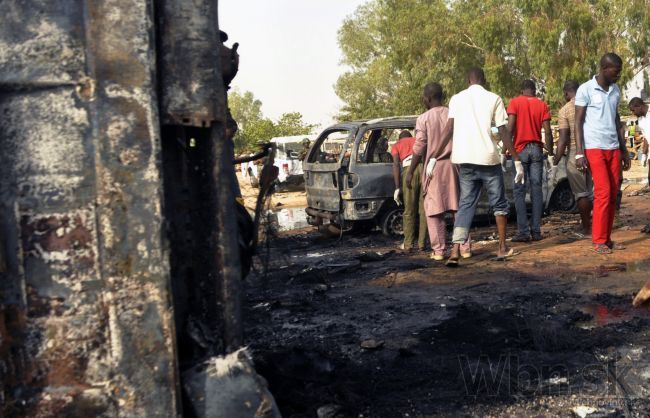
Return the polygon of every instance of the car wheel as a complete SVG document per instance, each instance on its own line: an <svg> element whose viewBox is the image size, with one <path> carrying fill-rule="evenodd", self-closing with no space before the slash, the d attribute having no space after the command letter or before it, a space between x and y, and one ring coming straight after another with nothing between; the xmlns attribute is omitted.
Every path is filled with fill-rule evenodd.
<svg viewBox="0 0 650 418"><path fill-rule="evenodd" d="M384 235L397 237L398 236L403 236L404 233L403 228L403 209L397 208L392 208L385 212L380 221L380 226Z"/></svg>
<svg viewBox="0 0 650 418"><path fill-rule="evenodd" d="M570 212L574 210L575 206L575 198L567 181L564 181L556 187L554 191L551 199L550 204L551 209L555 211L566 212Z"/></svg>

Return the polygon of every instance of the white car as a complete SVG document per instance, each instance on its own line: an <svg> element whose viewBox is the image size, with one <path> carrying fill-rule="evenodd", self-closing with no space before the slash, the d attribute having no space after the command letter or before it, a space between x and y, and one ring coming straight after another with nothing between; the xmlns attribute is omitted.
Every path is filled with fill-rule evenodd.
<svg viewBox="0 0 650 418"><path fill-rule="evenodd" d="M281 185L288 184L296 185L304 183L302 160L308 151L309 147L313 143L317 136L313 135L300 135L296 136L274 137L269 141L276 145L276 152L274 158L274 164L278 169L278 180Z"/></svg>

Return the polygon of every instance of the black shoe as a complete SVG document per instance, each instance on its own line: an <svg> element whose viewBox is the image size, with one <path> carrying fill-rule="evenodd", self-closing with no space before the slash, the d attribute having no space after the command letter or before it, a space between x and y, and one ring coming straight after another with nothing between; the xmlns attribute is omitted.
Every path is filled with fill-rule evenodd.
<svg viewBox="0 0 650 418"><path fill-rule="evenodd" d="M529 242L531 241L531 237L526 235L521 235L517 234L510 240L513 242Z"/></svg>
<svg viewBox="0 0 650 418"><path fill-rule="evenodd" d="M539 241L543 240L543 236L540 234L534 234L531 236L531 240L534 241Z"/></svg>

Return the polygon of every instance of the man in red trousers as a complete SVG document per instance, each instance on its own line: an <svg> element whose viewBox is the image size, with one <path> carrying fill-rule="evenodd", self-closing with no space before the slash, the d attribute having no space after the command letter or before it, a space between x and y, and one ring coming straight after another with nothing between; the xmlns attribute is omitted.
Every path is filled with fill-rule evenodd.
<svg viewBox="0 0 650 418"><path fill-rule="evenodd" d="M610 254L612 250L623 249L623 245L612 243L611 236L616 207L616 197L620 187L621 163L624 171L630 169L630 159L624 138L619 129L620 117L617 110L621 95L619 87L615 83L619 79L622 68L622 59L614 53L607 53L600 59L600 71L596 76L579 87L575 100L576 167L580 170L590 169L594 185L594 196L592 230L592 241L596 254Z"/></svg>

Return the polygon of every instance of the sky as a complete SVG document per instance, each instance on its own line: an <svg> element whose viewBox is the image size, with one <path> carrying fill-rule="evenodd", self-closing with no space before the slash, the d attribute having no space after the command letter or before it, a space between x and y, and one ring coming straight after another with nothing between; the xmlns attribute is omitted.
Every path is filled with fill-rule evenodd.
<svg viewBox="0 0 650 418"><path fill-rule="evenodd" d="M284 113L296 111L302 113L304 122L321 125L321 129L331 124L342 103L333 90L336 80L346 69L340 63L342 58L337 41L337 33L344 19L355 11L357 7L368 0L220 0L219 5L219 28L228 33L229 39L225 44L230 47L235 42L239 42L240 67L232 86L241 92L250 91L261 101L263 115L275 121Z"/></svg>

